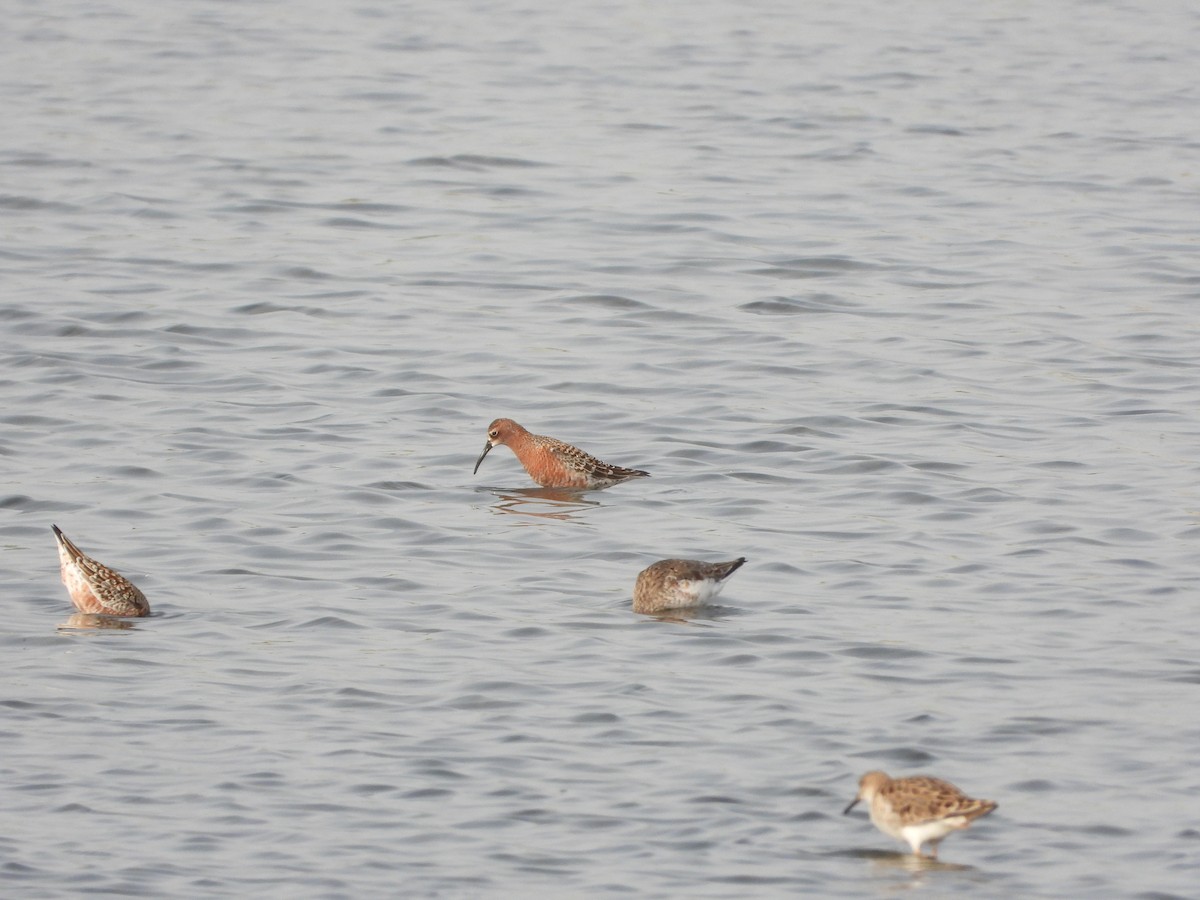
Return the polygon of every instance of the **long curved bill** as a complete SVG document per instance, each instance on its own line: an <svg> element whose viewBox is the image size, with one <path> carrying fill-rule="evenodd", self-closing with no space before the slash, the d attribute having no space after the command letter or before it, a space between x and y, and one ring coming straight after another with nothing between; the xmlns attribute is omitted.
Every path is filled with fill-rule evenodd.
<svg viewBox="0 0 1200 900"><path fill-rule="evenodd" d="M485 447L478 459L473 470L473 474L477 473L479 467L483 460L493 447L492 443L490 441L485 444Z"/></svg>

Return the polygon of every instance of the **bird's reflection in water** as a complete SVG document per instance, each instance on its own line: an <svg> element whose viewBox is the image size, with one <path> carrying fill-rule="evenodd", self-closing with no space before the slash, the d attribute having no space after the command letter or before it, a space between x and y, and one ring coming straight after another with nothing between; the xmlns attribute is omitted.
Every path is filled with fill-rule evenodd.
<svg viewBox="0 0 1200 900"><path fill-rule="evenodd" d="M131 630L136 629L138 619L124 618L92 613L74 613L56 627L58 631L117 630Z"/></svg>
<svg viewBox="0 0 1200 900"><path fill-rule="evenodd" d="M894 854L877 858L873 861L875 866L880 869L901 869L910 873L918 878L928 872L941 871L971 871L975 868L968 865L944 862L927 856L919 856L909 853L898 852Z"/></svg>
<svg viewBox="0 0 1200 900"><path fill-rule="evenodd" d="M543 519L569 520L575 518L577 513L587 508L599 506L599 501L586 499L586 492L578 489L537 487L533 488L491 490L498 500L492 508L499 513L520 515Z"/></svg>
<svg viewBox="0 0 1200 900"><path fill-rule="evenodd" d="M642 617L663 622L700 626L707 622L718 622L735 615L739 615L737 608L720 606L705 606L663 610L655 613L642 613Z"/></svg>
<svg viewBox="0 0 1200 900"><path fill-rule="evenodd" d="M891 872L907 872L911 877L902 885L897 883L896 888L910 889L921 886L932 872L978 872L974 866L945 862L925 856L919 857L910 853L886 851L875 849L855 849L838 854L869 860L877 873L884 874Z"/></svg>

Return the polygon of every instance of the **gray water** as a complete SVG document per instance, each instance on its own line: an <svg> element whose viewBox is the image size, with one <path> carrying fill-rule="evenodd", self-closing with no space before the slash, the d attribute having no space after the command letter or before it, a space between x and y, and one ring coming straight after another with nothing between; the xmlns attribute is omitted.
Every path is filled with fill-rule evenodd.
<svg viewBox="0 0 1200 900"><path fill-rule="evenodd" d="M1200 523L1199 11L1186 3L655 3L284 3L10 3L0 35L0 586L4 600L0 834L0 887L4 896L584 897L957 896L1196 897L1200 880L1200 635L1196 570ZM942 846L942 865L917 865L859 812L842 816L861 772L938 774L1000 809ZM503 447L471 475L489 421L503 415L653 477L580 496L538 491ZM155 615L121 631L80 628L58 576L51 522L146 591ZM722 559L749 557L709 613L665 622L629 611L635 573L662 556Z"/></svg>

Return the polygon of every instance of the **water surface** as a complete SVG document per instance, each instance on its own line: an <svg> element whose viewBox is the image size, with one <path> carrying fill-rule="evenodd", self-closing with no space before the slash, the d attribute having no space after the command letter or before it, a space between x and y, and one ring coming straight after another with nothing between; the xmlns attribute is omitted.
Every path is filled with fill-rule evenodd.
<svg viewBox="0 0 1200 900"><path fill-rule="evenodd" d="M0 584L5 600L0 870L8 896L229 896L257 889L295 896L890 896L908 886L938 895L1189 897L1199 876L1196 564L1200 421L1195 118L1200 15L1182 5L869 3L797 10L794 4L388 5L83 3L13 8L1 33L0 276ZM841 816L859 775L868 769L939 774L1000 809L942 847L943 865L917 866L860 814ZM504 448L471 474L489 420L504 415L653 477L580 497L538 491ZM51 523L144 589L156 614L126 630L79 627L59 581ZM629 612L635 573L659 557L750 558L709 614L665 622Z"/></svg>

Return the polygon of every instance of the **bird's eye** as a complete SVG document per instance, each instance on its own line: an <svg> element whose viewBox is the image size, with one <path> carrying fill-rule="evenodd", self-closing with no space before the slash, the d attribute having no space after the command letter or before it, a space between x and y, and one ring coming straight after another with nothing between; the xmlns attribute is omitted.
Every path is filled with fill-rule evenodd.
<svg viewBox="0 0 1200 900"><path fill-rule="evenodd" d="M489 437L494 438L498 436L498 430L493 430L489 432Z"/></svg>

